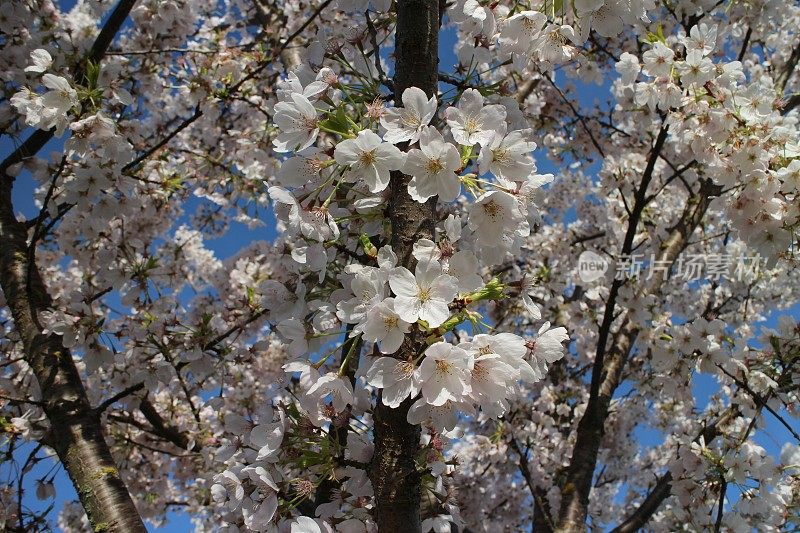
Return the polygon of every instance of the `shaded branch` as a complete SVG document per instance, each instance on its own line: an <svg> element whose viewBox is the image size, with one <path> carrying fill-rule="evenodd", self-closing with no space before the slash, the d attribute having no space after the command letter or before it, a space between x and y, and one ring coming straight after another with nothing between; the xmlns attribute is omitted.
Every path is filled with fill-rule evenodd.
<svg viewBox="0 0 800 533"><path fill-rule="evenodd" d="M635 511L612 531L612 533L634 533L643 527L657 510L665 499L669 497L671 491L672 475L669 471L659 477L655 485L648 494L645 499ZM703 429L692 442L698 442L702 439L708 444L718 437L721 433L720 428L738 416L738 408L730 408L714 422Z"/></svg>
<svg viewBox="0 0 800 533"><path fill-rule="evenodd" d="M137 0L120 0L96 38L89 52L72 70L72 75L77 84L86 85L85 74L89 62L97 63L104 57L105 53ZM0 174L5 178L10 178L7 173L10 167L36 155L55 134L55 128L48 130L38 129L33 133L15 150L0 163Z"/></svg>

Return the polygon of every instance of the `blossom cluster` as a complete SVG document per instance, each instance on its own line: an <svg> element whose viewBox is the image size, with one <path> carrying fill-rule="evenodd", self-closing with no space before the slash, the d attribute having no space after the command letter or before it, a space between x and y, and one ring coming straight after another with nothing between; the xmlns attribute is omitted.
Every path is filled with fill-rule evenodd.
<svg viewBox="0 0 800 533"><path fill-rule="evenodd" d="M624 52L615 67L620 76L618 90L624 106L644 106L663 112L676 109L667 122L671 130L689 149L694 160L703 164L714 183L725 189L736 189L735 200L731 205L730 214L742 239L763 255L773 257L783 252L791 243L800 219L797 200L800 147L796 119L782 120L779 113L781 100L769 95L775 92L770 80L761 79L748 83L740 60L714 62L713 57L719 36L716 25L700 24L692 27L688 34L675 37L652 36L650 48L642 54L642 64L632 53ZM636 81L642 73L646 81Z"/></svg>
<svg viewBox="0 0 800 533"><path fill-rule="evenodd" d="M291 255L298 267L318 274L320 283L325 279L329 258L326 249L338 244L342 231L337 220L347 220L346 229L376 266L355 262L344 267L340 289L334 290L337 319L352 326L350 334L378 344L382 354L395 354L411 328L422 328L436 338L467 319L477 324L477 315L466 306L502 296L503 287L495 282L484 283L483 269L500 262L530 233L529 219L536 211L534 200L537 190L553 177L536 175L529 130L507 130L505 106L486 103L478 90L466 89L456 104L442 112L453 140L447 140L440 131L429 125L437 113L437 101L414 86L403 91L402 107L352 106L353 89L338 81L330 70L322 69L313 82L303 87L296 78L288 80L275 109L275 123L279 130L274 142L278 152L297 151L283 164L269 195L283 207L277 213L296 243ZM458 199L463 185L474 200L464 200L465 222L457 212L443 220L443 234L436 242L426 239L414 243L415 273L400 265L389 244L376 248L371 239L380 239L382 228L368 224L370 210L379 207L393 171L402 171L411 177L407 187L410 197L421 204L436 196L444 205ZM414 361L402 361L388 374L389 359L383 360L370 372L370 384L393 389L391 395L384 391L384 402L395 407L421 390L426 403L436 407L468 399L471 390L464 373L484 374L477 351L471 358L456 346L452 364L442 359L435 374L430 361L450 344L432 344L418 370ZM502 402L515 379L537 375L523 359L527 349L520 337L512 354L502 353L511 369L495 373L497 392L482 401ZM336 399L353 395L344 377L324 376L308 391L319 399L332 392ZM305 355L302 339L308 336L298 316L278 322L278 331L296 348L295 355ZM332 160L314 146L321 132L327 132L335 143ZM442 381L450 372L452 391ZM529 310L538 318L538 309L530 301ZM407 152L399 150L397 143L407 143ZM350 403L341 398L337 410ZM352 202L356 213L345 207ZM434 393L435 382L443 388ZM329 332L319 329L314 336ZM364 226L353 223L360 218Z"/></svg>

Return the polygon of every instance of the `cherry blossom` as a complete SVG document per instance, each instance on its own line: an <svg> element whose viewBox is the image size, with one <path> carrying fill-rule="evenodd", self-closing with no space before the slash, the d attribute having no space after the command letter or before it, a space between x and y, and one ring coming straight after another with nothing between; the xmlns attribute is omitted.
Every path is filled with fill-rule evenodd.
<svg viewBox="0 0 800 533"><path fill-rule="evenodd" d="M291 101L280 102L275 105L275 124L282 131L274 140L275 149L279 152L286 152L294 150L302 150L309 147L316 140L319 130L316 109L303 94L291 93Z"/></svg>
<svg viewBox="0 0 800 533"><path fill-rule="evenodd" d="M796 313L800 170L797 30L800 10L793 2L740 3L585 0L523 4L463 0L414 6L382 0L288 3L121 2L10 3L0 18L3 132L9 137L0 162L0 463L0 530L141 531L169 522L199 531L374 532L400 523L410 531L644 530L790 531L798 502L797 367L800 339Z"/></svg>
<svg viewBox="0 0 800 533"><path fill-rule="evenodd" d="M362 130L355 139L349 139L337 144L334 157L339 164L349 167L348 175L351 180L363 179L369 188L370 192L376 193L385 189L389 183L390 171L399 169L403 166L404 156L394 145L381 141L380 137L370 130Z"/></svg>
<svg viewBox="0 0 800 533"><path fill-rule="evenodd" d="M24 69L25 72L44 73L49 68L53 61L52 57L46 49L37 49L30 53L32 64Z"/></svg>
<svg viewBox="0 0 800 533"><path fill-rule="evenodd" d="M408 397L416 397L419 392L419 382L418 373L412 362L406 362L387 357L379 357L372 364L366 374L367 382L371 385L382 388L381 402L389 407L397 407Z"/></svg>
<svg viewBox="0 0 800 533"><path fill-rule="evenodd" d="M490 172L503 182L518 181L523 181L535 168L533 160L529 154L536 148L536 144L528 139L531 132L527 130L517 130L507 133L495 133L490 141L481 152L478 161L480 172Z"/></svg>
<svg viewBox="0 0 800 533"><path fill-rule="evenodd" d="M451 276L443 273L441 265L434 260L426 263L420 262L417 266L414 274L404 267L397 267L392 270L388 281L392 291L395 295L394 308L400 318L409 323L413 323L420 319L426 321L429 327L436 327L443 323L450 315L448 304L456 297L458 290L457 280Z"/></svg>
<svg viewBox="0 0 800 533"><path fill-rule="evenodd" d="M467 89L460 97L457 107L448 107L445 113L447 123L456 142L462 145L471 146L478 144L484 146L490 142L496 133L500 133L505 126L506 110L503 106L496 104L484 106L484 99L480 92L474 89Z"/></svg>
<svg viewBox="0 0 800 533"><path fill-rule="evenodd" d="M409 87L402 94L403 108L388 108L381 118L381 125L387 130L383 137L385 141L394 144L405 141L413 144L420 139L424 127L428 125L436 112L437 104L435 97L428 98L422 90L416 87Z"/></svg>
<svg viewBox="0 0 800 533"><path fill-rule="evenodd" d="M434 406L441 406L449 400L458 401L464 396L470 393L471 389L469 374L472 365L468 353L462 349L445 342L437 342L429 347L425 352L426 356L419 368L420 389L426 402Z"/></svg>
<svg viewBox="0 0 800 533"><path fill-rule="evenodd" d="M406 174L411 175L412 179L408 186L411 197L419 202L424 202L437 194L442 202L451 202L456 199L460 191L460 181L455 173L461 166L461 159L455 146L445 142L443 136L435 129L427 127L422 130L420 138L420 149L413 149L408 152L402 169Z"/></svg>
<svg viewBox="0 0 800 533"><path fill-rule="evenodd" d="M410 328L410 324L401 318L394 310L394 298L387 298L370 309L361 328L365 340L377 342L381 353L388 354L394 353L398 350Z"/></svg>

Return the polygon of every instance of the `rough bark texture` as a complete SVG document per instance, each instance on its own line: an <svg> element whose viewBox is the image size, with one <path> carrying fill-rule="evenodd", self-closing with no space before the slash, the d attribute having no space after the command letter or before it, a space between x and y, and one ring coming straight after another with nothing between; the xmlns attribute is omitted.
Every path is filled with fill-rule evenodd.
<svg viewBox="0 0 800 533"><path fill-rule="evenodd" d="M33 258L28 253L27 228L15 218L11 194L14 181L9 169L35 155L54 136L54 130L36 130L26 141L0 163L0 285L23 343L26 360L38 380L42 396L43 409L52 427L46 443L54 448L70 477L95 531L124 532L146 532L145 527L121 478L103 436L99 411L92 409L70 351L64 348L59 335L43 333L38 314L49 309L52 303ZM109 16L86 56L72 70L73 79L85 85L85 75L89 62L98 63L103 57L137 0L120 0Z"/></svg>
<svg viewBox="0 0 800 533"><path fill-rule="evenodd" d="M125 485L120 476L103 436L99 415L90 405L82 382L69 350L64 348L60 336L53 334L44 334L37 315L51 307L51 300L35 264L29 264L26 227L14 217L11 196L13 180L3 172L0 176L0 284L24 346L25 356L39 383L44 411L50 421L51 429L47 444L54 448L70 477L95 531L124 532L142 532L146 531Z"/></svg>
<svg viewBox="0 0 800 533"><path fill-rule="evenodd" d="M409 399L396 409L386 408L379 399L374 415L375 423L374 433L375 451L370 471L370 476L374 487L376 508L375 517L380 533L412 533L420 531L420 477L416 467L415 460L419 447L421 428L407 423L407 412L413 400ZM431 97L437 93L438 65L438 36L440 20L439 0L398 0L394 80L395 100L399 105L402 92L409 87L419 87ZM434 239L435 221L435 198L424 204L414 202L407 193L407 185L410 178L400 173L394 173L391 180L387 212L391 225L391 244L399 259L399 264L413 270L415 265L411 254L414 242L422 238ZM409 335L395 357L405 359L416 356L424 347L422 336Z"/></svg>

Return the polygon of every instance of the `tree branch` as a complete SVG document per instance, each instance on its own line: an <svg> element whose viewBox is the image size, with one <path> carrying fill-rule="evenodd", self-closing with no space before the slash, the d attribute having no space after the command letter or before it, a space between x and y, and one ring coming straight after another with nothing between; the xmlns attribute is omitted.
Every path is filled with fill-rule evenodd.
<svg viewBox="0 0 800 533"><path fill-rule="evenodd" d="M669 471L659 477L655 485L642 503L633 513L614 529L611 533L634 533L643 527L660 506L663 501L670 495L671 489L672 475ZM721 434L720 428L738 415L738 408L730 408L714 422L703 429L693 441L698 443L701 438L708 444Z"/></svg>
<svg viewBox="0 0 800 533"><path fill-rule="evenodd" d="M374 413L374 455L368 472L373 485L375 496L375 517L379 531L416 533L421 531L420 507L421 495L421 479L415 462L421 434L421 426L408 424L407 413L414 399L408 398L397 408L393 409L384 405L379 395ZM405 88L418 87L431 97L438 93L438 43L440 19L440 5L438 0L398 0L396 4L397 11L394 90L395 102L400 102ZM387 212L391 227L391 245L398 257L398 264L413 270L415 260L412 255L413 244L422 238L433 239L436 219L436 197L423 204L415 201L408 195L408 184L411 178L399 172L393 172L390 182ZM399 359L410 360L425 349L424 334L415 327L394 356Z"/></svg>
<svg viewBox="0 0 800 533"><path fill-rule="evenodd" d="M45 334L39 320L40 313L51 310L52 302L37 267L27 252L27 226L15 218L11 196L13 180L0 180L0 284L22 341L26 360L37 379L42 396L43 409L52 427L52 445L70 477L93 527L115 532L146 532L145 528L114 462L104 437L98 412L91 408L80 376L69 350L64 347L60 336L54 333Z"/></svg>
<svg viewBox="0 0 800 533"><path fill-rule="evenodd" d="M585 413L578 425L576 442L562 491L565 495L559 511L558 531L583 531L585 523L594 472L612 397L621 380L622 372L639 333L639 326L631 312L627 311L620 321L621 326L613 338L608 360L605 361L607 343L615 316L616 300L623 281L615 279L612 283L599 332L590 388L590 395ZM660 247L659 261L672 264L686 246L688 238L703 219L713 194L718 193L718 189L706 181L698 192L690 197L680 218ZM635 200L622 249L622 255L630 254L640 218L647 200L647 188L651 180L655 164L666 138L666 126L662 126L650 154ZM659 269L651 279L644 293L657 293L667 272Z"/></svg>
<svg viewBox="0 0 800 533"><path fill-rule="evenodd" d="M103 435L99 413L91 408L82 382L69 350L64 347L60 336L54 333L45 334L38 315L51 308L52 302L32 254L28 254L27 225L15 218L12 197L13 177L8 174L10 167L37 153L54 136L54 131L37 130L0 164L0 270L0 284L22 342L26 360L38 381L42 396L43 409L52 427L49 444L53 447L71 479L93 528L114 532L146 532L144 526L115 464ZM134 4L136 0L121 0L110 16L84 60L73 68L73 75L79 83L83 82L88 61L99 62Z"/></svg>
<svg viewBox="0 0 800 533"><path fill-rule="evenodd" d="M85 74L88 62L98 63L104 56L106 51L113 40L137 0L120 0L96 38L88 54L73 68L72 73L74 80L81 85L86 85ZM0 173L4 179L12 179L7 173L10 167L36 155L55 134L55 128L46 131L38 129L33 133L13 152L0 163Z"/></svg>
<svg viewBox="0 0 800 533"><path fill-rule="evenodd" d="M166 423L150 400L146 395L140 402L139 409L152 426L155 434L182 449L195 452L202 450L202 444L195 441L192 448L189 447L190 441L189 437L174 426L170 424Z"/></svg>

